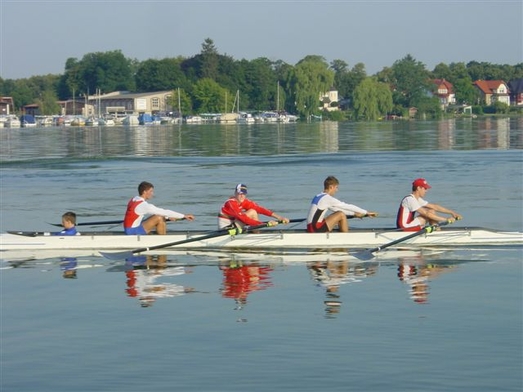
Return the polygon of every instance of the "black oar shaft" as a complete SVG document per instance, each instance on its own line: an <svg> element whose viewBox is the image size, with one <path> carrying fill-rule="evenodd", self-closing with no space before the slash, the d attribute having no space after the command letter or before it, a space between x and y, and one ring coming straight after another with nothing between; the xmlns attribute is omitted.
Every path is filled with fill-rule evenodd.
<svg viewBox="0 0 523 392"><path fill-rule="evenodd" d="M438 227L447 225L453 222L452 220L447 220L447 221L436 224L422 228L422 229L404 237L398 239L385 244L381 246L366 250L362 252L358 252L352 255L361 260L369 260L374 258L374 253L395 245L409 240L416 237L424 234L433 232Z"/></svg>
<svg viewBox="0 0 523 392"><path fill-rule="evenodd" d="M106 221L100 221L86 222L82 222L76 223L76 226L88 226L105 225L122 224L124 220L110 220ZM51 223L51 225L56 226L61 228L62 224L57 224ZM180 218L182 219L176 219L179 220L185 220L185 218ZM167 218L166 222L171 222Z"/></svg>
<svg viewBox="0 0 523 392"><path fill-rule="evenodd" d="M263 228L270 227L269 222L253 226L246 226L243 230L236 227L226 228L216 231L211 232L205 235L190 238L183 240L147 247L139 248L130 251L120 252L99 252L103 257L114 260L119 260L128 258L133 256L134 254L148 251L181 245L227 235L233 236L239 234ZM289 223L303 221L304 219L295 220L289 220Z"/></svg>

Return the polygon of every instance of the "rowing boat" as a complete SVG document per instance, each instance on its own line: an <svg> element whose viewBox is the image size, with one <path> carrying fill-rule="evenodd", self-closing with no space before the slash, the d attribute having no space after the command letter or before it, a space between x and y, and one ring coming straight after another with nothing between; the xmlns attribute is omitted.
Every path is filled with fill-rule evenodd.
<svg viewBox="0 0 523 392"><path fill-rule="evenodd" d="M32 232L14 231L0 234L0 251L13 250L61 249L88 250L123 250L141 248L157 247L167 243L184 242L176 249L245 249L252 250L275 249L285 250L294 249L354 249L379 246L385 243L404 238L407 233L393 229L354 229L347 233L307 233L303 230L280 230L276 228L269 228L257 233L248 233L235 235L205 236L209 232L195 231L171 232L166 235L125 235L120 232L85 232L76 236L61 236L43 232ZM398 247L406 248L473 246L523 246L523 232L502 231L477 227L441 227L440 229L429 234L419 235L407 241L402 241Z"/></svg>

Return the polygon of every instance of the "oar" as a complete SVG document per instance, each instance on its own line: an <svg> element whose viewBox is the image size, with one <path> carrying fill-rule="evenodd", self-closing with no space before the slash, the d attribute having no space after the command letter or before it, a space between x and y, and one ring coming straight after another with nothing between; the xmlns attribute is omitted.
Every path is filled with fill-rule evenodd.
<svg viewBox="0 0 523 392"><path fill-rule="evenodd" d="M76 223L76 226L88 226L105 225L122 224L124 220L113 220L111 221L102 221L86 222ZM61 227L63 227L62 226L61 222L60 224L48 223L54 226ZM185 218L181 218L176 220L176 221L185 220ZM166 219L166 222L173 222L167 219Z"/></svg>
<svg viewBox="0 0 523 392"><path fill-rule="evenodd" d="M374 253L382 250L389 247L397 244L411 239L426 233L432 233L438 227L450 224L455 221L452 219L448 219L447 221L432 225L424 227L424 228L409 235L390 242L381 246L355 253L351 254L353 256L363 261L371 260L375 257Z"/></svg>
<svg viewBox="0 0 523 392"><path fill-rule="evenodd" d="M152 250L175 246L217 237L222 236L229 235L233 236L242 233L267 227L271 227L269 222L253 226L247 226L242 230L238 229L237 227L227 228L211 232L205 235L191 238L184 240L167 243L149 247L138 248L130 251L118 252L98 252L105 258L113 260L122 260L133 256L134 254ZM289 223L293 223L302 221L305 219L293 220L289 220Z"/></svg>
<svg viewBox="0 0 523 392"><path fill-rule="evenodd" d="M84 222L76 223L76 226L90 226L105 225L122 224L124 220L110 220L108 221L100 221ZM289 223L295 223L303 221L307 219L305 218L301 219L291 219ZM62 227L62 224L60 223L57 224L48 222L48 224L58 227ZM355 218L355 216L347 216L348 220L349 219ZM177 220L184 220L184 218L180 219ZM168 220L167 220L167 222L172 222Z"/></svg>
<svg viewBox="0 0 523 392"><path fill-rule="evenodd" d="M124 220L112 220L110 221L102 221L86 222L76 223L76 226L90 226L103 225L122 224ZM62 227L62 223L58 224L50 223L48 224L59 227Z"/></svg>

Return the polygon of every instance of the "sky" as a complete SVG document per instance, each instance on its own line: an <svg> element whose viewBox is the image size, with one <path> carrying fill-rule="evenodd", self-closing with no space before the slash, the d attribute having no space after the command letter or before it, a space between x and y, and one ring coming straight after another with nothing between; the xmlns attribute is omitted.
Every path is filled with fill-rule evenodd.
<svg viewBox="0 0 523 392"><path fill-rule="evenodd" d="M369 0L273 1L269 0L205 1L150 0L132 1L108 0L0 0L0 78L16 79L49 74L62 74L68 58L80 59L88 53L119 50L127 57L141 61L181 56L188 58L200 53L205 39L212 39L218 52L238 60L265 57L271 60L280 60L293 65L308 55L321 55L329 64L334 60L344 60L350 67L363 62L368 75L373 75L409 54L432 71L437 64L474 61L513 65L523 62L523 0L402 0Z"/></svg>

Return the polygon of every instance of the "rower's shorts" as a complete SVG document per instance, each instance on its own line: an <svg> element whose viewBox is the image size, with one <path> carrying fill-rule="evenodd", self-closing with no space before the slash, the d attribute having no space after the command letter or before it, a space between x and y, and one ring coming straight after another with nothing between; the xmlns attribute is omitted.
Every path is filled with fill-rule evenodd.
<svg viewBox="0 0 523 392"><path fill-rule="evenodd" d="M318 232L329 232L329 229L325 221L324 221L320 223L315 225L316 224L311 224L313 223L307 225L307 232L311 233Z"/></svg>
<svg viewBox="0 0 523 392"><path fill-rule="evenodd" d="M124 229L125 234L130 235L147 235L147 233L143 227L142 225L141 225L137 227L125 228Z"/></svg>

